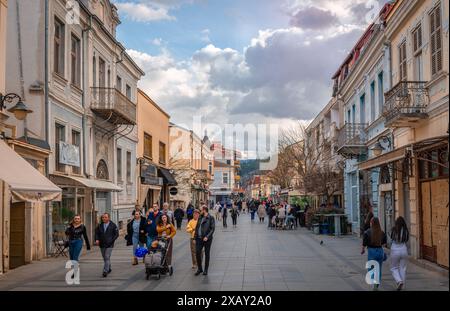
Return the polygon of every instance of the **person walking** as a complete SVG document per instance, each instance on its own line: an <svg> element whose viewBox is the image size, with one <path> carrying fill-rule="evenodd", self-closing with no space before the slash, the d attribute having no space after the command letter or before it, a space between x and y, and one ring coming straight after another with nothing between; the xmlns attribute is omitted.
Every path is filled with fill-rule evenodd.
<svg viewBox="0 0 450 311"><path fill-rule="evenodd" d="M151 245L152 242L157 238L158 234L156 229L157 225L157 222L158 218L163 214L159 211L159 207L157 203L154 203L147 216L147 224L145 230L145 231L147 235L147 248L149 249Z"/></svg>
<svg viewBox="0 0 450 311"><path fill-rule="evenodd" d="M237 207L238 206L233 205L232 210L231 208L230 213L232 220L233 227L236 228L237 226L237 219L239 215L239 211Z"/></svg>
<svg viewBox="0 0 450 311"><path fill-rule="evenodd" d="M276 210L274 205L272 203L269 207L268 214L268 227L271 228L273 227L272 221L273 217L277 216L276 215Z"/></svg>
<svg viewBox="0 0 450 311"><path fill-rule="evenodd" d="M187 225L186 230L190 235L190 245L192 261L192 268L193 270L197 268L196 251L195 228L196 230L197 223L200 216L200 210L196 209L195 209L193 213L193 219L190 220Z"/></svg>
<svg viewBox="0 0 450 311"><path fill-rule="evenodd" d="M147 239L145 231L146 223L146 219L141 214L140 210L136 210L132 212L133 218L128 222L127 227L127 234L126 236L127 246L133 245L133 251L132 255L133 257L132 261L132 265L138 265L138 259L135 254L137 247L143 247L146 243Z"/></svg>
<svg viewBox="0 0 450 311"><path fill-rule="evenodd" d="M255 214L257 209L258 209L259 203L260 202L254 201L253 201L250 206L251 220L253 222L255 218Z"/></svg>
<svg viewBox="0 0 450 311"><path fill-rule="evenodd" d="M112 272L111 265L111 259L112 251L114 247L114 243L119 236L119 232L118 228L116 224L110 220L110 216L108 213L104 213L101 217L101 223L96 227L95 235L96 245L100 247L104 263L103 272L103 277L105 277Z"/></svg>
<svg viewBox="0 0 450 311"><path fill-rule="evenodd" d="M215 217L217 221L220 221L221 205L219 202L215 202L217 203L214 206L214 210L213 208L215 215Z"/></svg>
<svg viewBox="0 0 450 311"><path fill-rule="evenodd" d="M166 261L167 265L171 266L172 260L173 242L173 238L176 234L176 230L174 226L171 222L169 217L167 214L163 214L158 218L157 223L157 228L156 228L158 235L159 238L164 237L162 238L166 238L169 246L166 252Z"/></svg>
<svg viewBox="0 0 450 311"><path fill-rule="evenodd" d="M196 255L198 269L195 274L196 276L200 274L207 275L209 266L210 256L210 251L212 243L214 231L215 231L215 220L209 213L208 206L202 206L202 214L197 223L195 231ZM202 252L203 248L205 253L205 265L203 270L202 266Z"/></svg>
<svg viewBox="0 0 450 311"><path fill-rule="evenodd" d="M264 204L260 204L257 211L260 223L264 223L266 215L266 208Z"/></svg>
<svg viewBox="0 0 450 311"><path fill-rule="evenodd" d="M176 221L177 227L177 229L181 229L182 223L182 221L184 217L184 213L183 209L179 206L178 206L175 211L174 213L174 217Z"/></svg>
<svg viewBox="0 0 450 311"><path fill-rule="evenodd" d="M227 221L228 213L228 209L225 205L222 210L222 214L223 226L225 228L227 228Z"/></svg>
<svg viewBox="0 0 450 311"><path fill-rule="evenodd" d="M90 245L87 233L86 227L82 224L80 215L75 215L70 225L66 230L65 233L68 238L69 242L69 256L70 260L79 261L79 257L83 246L83 238L85 242L87 250L90 250Z"/></svg>
<svg viewBox="0 0 450 311"><path fill-rule="evenodd" d="M164 203L163 204L163 208L161 212L166 215L167 215L171 224L175 224L175 220L174 213L170 208L168 203L166 202Z"/></svg>
<svg viewBox="0 0 450 311"><path fill-rule="evenodd" d="M368 261L375 260L379 265L379 284L374 284L374 290L378 290L379 286L381 282L382 268L382 263L386 260L386 256L384 252L383 248L387 243L387 239L386 235L382 230L380 225L379 218L373 217L370 222L370 228L364 233L363 237L363 241L361 254L365 253L366 247L368 251ZM370 268L369 271L370 272L373 268Z"/></svg>
<svg viewBox="0 0 450 311"><path fill-rule="evenodd" d="M406 224L405 220L401 215L395 220L395 225L392 229L390 236L392 241L390 252L391 264L391 272L393 277L396 282L398 291L402 290L404 287L406 276L406 272L408 257L408 253L407 244L409 240L409 231Z"/></svg>
<svg viewBox="0 0 450 311"><path fill-rule="evenodd" d="M242 202L242 210L243 214L246 214L247 206L247 202L248 201L244 200Z"/></svg>
<svg viewBox="0 0 450 311"><path fill-rule="evenodd" d="M190 221L193 217L194 205L193 207L192 203L189 203L187 208L186 211L187 216L187 220Z"/></svg>

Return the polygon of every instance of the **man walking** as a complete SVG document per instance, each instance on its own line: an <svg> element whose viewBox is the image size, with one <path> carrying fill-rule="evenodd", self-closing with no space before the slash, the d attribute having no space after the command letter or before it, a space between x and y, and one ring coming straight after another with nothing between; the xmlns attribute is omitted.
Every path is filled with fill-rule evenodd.
<svg viewBox="0 0 450 311"><path fill-rule="evenodd" d="M158 234L156 229L157 225L157 221L160 216L163 214L159 211L159 207L157 203L154 203L152 208L150 208L147 218L147 223L145 231L146 231L147 235L147 248L150 249L151 245L152 242L157 238Z"/></svg>
<svg viewBox="0 0 450 311"><path fill-rule="evenodd" d="M215 228L215 220L209 213L208 206L202 206L202 215L199 219L197 223L195 231L196 255L198 269L195 275L197 276L203 272L203 275L207 275L209 266L210 256L210 251L212 243L213 235ZM204 247L205 251L205 266L203 270L202 266L202 251Z"/></svg>
<svg viewBox="0 0 450 311"><path fill-rule="evenodd" d="M177 225L177 229L181 229L182 221L184 216L184 212L182 208L179 205L174 212L174 216L176 220Z"/></svg>
<svg viewBox="0 0 450 311"><path fill-rule="evenodd" d="M119 235L119 231L115 223L110 220L110 216L108 213L104 213L101 217L101 223L97 227L95 232L95 236L96 244L100 247L102 256L104 261L103 277L106 277L111 271L111 262L110 260L115 241Z"/></svg>
<svg viewBox="0 0 450 311"><path fill-rule="evenodd" d="M167 216L169 220L170 220L171 224L175 224L174 213L169 207L169 205L166 201L163 205L162 214L168 215Z"/></svg>

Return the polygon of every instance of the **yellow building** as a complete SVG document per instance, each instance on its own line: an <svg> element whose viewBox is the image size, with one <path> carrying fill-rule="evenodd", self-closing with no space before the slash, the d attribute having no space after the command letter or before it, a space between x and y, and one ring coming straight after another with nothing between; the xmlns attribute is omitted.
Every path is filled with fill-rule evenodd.
<svg viewBox="0 0 450 311"><path fill-rule="evenodd" d="M137 206L147 208L154 203L160 203L169 202L169 188L177 184L169 169L169 122L170 116L163 110L145 93L138 89L137 117L138 137L137 155L138 159L137 175L138 195Z"/></svg>
<svg viewBox="0 0 450 311"><path fill-rule="evenodd" d="M390 90L385 93L385 101L383 112L386 127L391 129L393 151L383 152L382 147L373 148L375 156L359 166L363 169L389 163L392 165L394 204L394 217L403 216L410 227L411 234L410 245L411 254L414 258L426 260L448 269L448 221L449 183L448 140L449 118L449 48L448 33L449 13L449 2L441 0L411 1L396 1L386 18L387 25L385 30L386 48L390 49L391 65Z"/></svg>

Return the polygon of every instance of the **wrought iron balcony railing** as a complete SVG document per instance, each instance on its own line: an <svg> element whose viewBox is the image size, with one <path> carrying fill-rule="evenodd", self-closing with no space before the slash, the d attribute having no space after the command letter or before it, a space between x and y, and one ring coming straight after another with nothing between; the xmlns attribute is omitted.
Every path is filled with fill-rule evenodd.
<svg viewBox="0 0 450 311"><path fill-rule="evenodd" d="M383 112L386 122L386 126L395 127L407 127L412 125L420 119L423 119L427 117L426 109L429 103L429 97L428 90L425 86L427 82L417 81L401 81L385 94L385 103Z"/></svg>
<svg viewBox="0 0 450 311"><path fill-rule="evenodd" d="M342 155L347 156L354 156L358 155L362 153L367 149L366 145L368 136L366 130L367 124L363 123L346 123L343 128L341 128L338 135L337 148L337 152Z"/></svg>
<svg viewBox="0 0 450 311"><path fill-rule="evenodd" d="M128 98L115 88L93 87L91 90L91 110L98 115L112 123L119 124L132 125L136 124L136 105Z"/></svg>

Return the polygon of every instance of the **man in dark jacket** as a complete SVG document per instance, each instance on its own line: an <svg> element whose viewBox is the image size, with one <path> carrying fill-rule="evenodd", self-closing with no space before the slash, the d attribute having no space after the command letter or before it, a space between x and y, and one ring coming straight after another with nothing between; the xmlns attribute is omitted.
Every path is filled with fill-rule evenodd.
<svg viewBox="0 0 450 311"><path fill-rule="evenodd" d="M202 208L202 215L199 219L196 226L195 233L194 237L196 241L196 254L198 269L195 274L196 276L203 272L203 275L207 275L209 266L210 256L210 251L212 243L213 235L215 228L215 222L214 218L209 214L208 207L204 205ZM205 248L205 270L202 269L202 249Z"/></svg>
<svg viewBox="0 0 450 311"><path fill-rule="evenodd" d="M147 218L147 223L145 231L146 231L147 235L147 248L150 249L151 243L157 238L158 234L156 229L157 225L158 218L162 215L161 211L159 210L159 206L156 202L151 209L150 207L150 209Z"/></svg>
<svg viewBox="0 0 450 311"><path fill-rule="evenodd" d="M177 229L181 229L182 221L184 216L184 212L182 208L179 205L174 212L174 217L176 221L177 225Z"/></svg>
<svg viewBox="0 0 450 311"><path fill-rule="evenodd" d="M103 277L107 277L107 274L111 273L111 264L110 259L114 245L115 240L119 237L119 232L118 228L114 222L110 221L110 216L108 213L104 213L101 217L101 223L97 227L95 233L96 245L100 247L103 259L104 260Z"/></svg>

